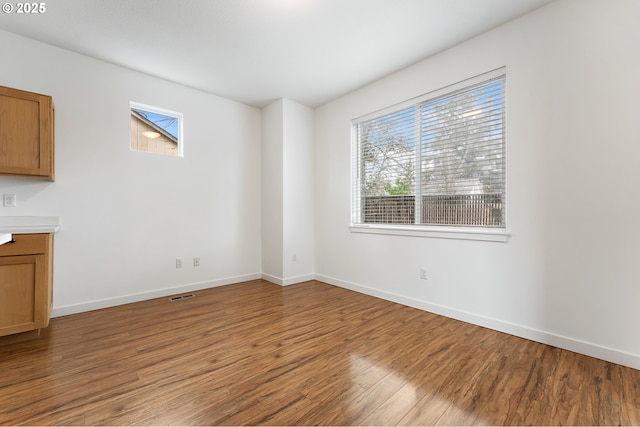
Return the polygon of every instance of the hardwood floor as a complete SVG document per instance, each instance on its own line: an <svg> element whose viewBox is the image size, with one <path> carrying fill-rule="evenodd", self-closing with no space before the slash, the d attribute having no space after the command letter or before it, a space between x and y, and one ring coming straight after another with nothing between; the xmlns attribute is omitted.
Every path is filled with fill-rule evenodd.
<svg viewBox="0 0 640 427"><path fill-rule="evenodd" d="M54 319L38 340L0 347L0 425L7 425L349 425L516 425L640 425L640 371L565 351L324 284L309 282L284 288L259 280L196 292L194 297L175 302L164 298Z"/></svg>

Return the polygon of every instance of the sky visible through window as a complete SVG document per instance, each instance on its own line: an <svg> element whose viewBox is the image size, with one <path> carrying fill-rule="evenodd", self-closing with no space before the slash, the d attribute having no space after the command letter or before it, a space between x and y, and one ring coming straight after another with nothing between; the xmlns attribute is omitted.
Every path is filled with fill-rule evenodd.
<svg viewBox="0 0 640 427"><path fill-rule="evenodd" d="M147 119L155 125L164 130L178 140L178 130L179 118L170 116L139 109L133 108L131 109Z"/></svg>

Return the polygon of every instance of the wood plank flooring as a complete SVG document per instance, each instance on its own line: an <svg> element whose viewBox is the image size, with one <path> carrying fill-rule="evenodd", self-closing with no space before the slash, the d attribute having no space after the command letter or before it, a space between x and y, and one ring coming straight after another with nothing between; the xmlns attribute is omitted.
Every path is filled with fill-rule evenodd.
<svg viewBox="0 0 640 427"><path fill-rule="evenodd" d="M196 292L195 297L176 302L164 298L54 319L38 340L0 346L0 425L483 425L640 425L640 371L565 351L313 281L284 288L259 280Z"/></svg>

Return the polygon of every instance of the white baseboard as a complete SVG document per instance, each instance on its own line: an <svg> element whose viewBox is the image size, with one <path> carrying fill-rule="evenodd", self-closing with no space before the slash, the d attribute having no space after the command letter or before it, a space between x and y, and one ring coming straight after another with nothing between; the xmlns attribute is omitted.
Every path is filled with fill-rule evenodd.
<svg viewBox="0 0 640 427"><path fill-rule="evenodd" d="M263 279L281 286L286 286L303 282L315 279L315 274L309 274L305 275L286 278L282 278L264 273L261 274Z"/></svg>
<svg viewBox="0 0 640 427"><path fill-rule="evenodd" d="M244 275L203 282L195 283L128 295L91 301L82 303L53 308L51 317L57 317L89 311L121 305L136 302L163 297L185 292L189 292L226 285L259 279L263 276L259 272L254 274Z"/></svg>
<svg viewBox="0 0 640 427"><path fill-rule="evenodd" d="M389 292L342 280L331 277L316 274L315 279L319 281L361 293L408 306L487 328L512 335L549 345L640 370L640 356L622 351L535 329L475 314L462 311Z"/></svg>
<svg viewBox="0 0 640 427"><path fill-rule="evenodd" d="M263 279L281 286L286 286L311 280L316 280L364 294L376 297L440 315L527 339L600 359L640 370L640 355L633 354L622 351L543 331L435 304L331 277L318 274L311 274L287 278L282 278L264 273L250 274L184 285L156 290L59 307L55 307L52 311L52 317L57 317L110 307L188 292L259 279Z"/></svg>

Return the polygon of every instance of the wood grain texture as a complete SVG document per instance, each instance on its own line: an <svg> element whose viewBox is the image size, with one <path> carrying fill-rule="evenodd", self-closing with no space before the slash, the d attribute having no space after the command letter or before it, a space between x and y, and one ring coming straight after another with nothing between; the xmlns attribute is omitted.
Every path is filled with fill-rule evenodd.
<svg viewBox="0 0 640 427"><path fill-rule="evenodd" d="M51 96L0 86L0 174L28 177L45 178L54 182L54 106Z"/></svg>
<svg viewBox="0 0 640 427"><path fill-rule="evenodd" d="M196 297L176 302L163 298L54 319L38 340L0 347L0 425L500 425L640 425L640 371L598 360L313 281L284 288L259 280L196 292Z"/></svg>
<svg viewBox="0 0 640 427"><path fill-rule="evenodd" d="M14 241L0 246L0 345L16 340L4 338L10 334L21 333L48 326L52 306L53 254L53 233L42 233L40 234L13 234Z"/></svg>

